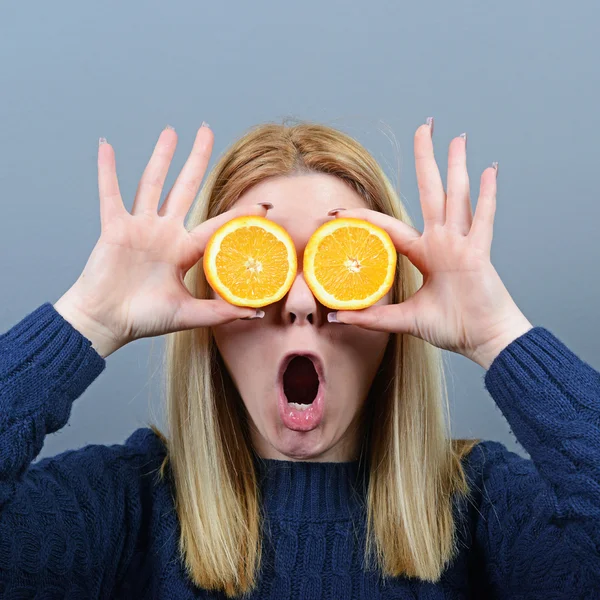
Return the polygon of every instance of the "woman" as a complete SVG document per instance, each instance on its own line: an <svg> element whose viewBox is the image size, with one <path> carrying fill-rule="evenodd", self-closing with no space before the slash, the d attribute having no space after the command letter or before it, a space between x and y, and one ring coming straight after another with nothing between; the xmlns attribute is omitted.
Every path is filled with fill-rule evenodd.
<svg viewBox="0 0 600 600"><path fill-rule="evenodd" d="M600 588L600 376L545 328L532 326L513 301L490 261L498 164L483 171L475 215L470 206L465 134L451 140L446 195L432 150L433 118L416 130L414 145L424 231L418 233L379 165L359 143L339 131L318 124L262 125L250 130L219 159L191 210L213 148L211 128L199 128L192 152L160 209L158 203L178 137L171 127L162 132L138 188L131 213L125 209L118 189L113 148L102 138L98 154L101 236L77 282L54 304L44 303L0 338L0 456L0 588L8 597L83 598L206 598L246 596L253 598L586 598ZM366 219L387 229L400 255L393 289L376 305L362 311L333 313L315 301L300 271L285 299L259 310L229 305L209 289L199 261L210 235L227 220L242 214L266 215L286 228L296 245L300 266L306 240L321 223L340 214ZM66 425L72 404L105 368L105 358L132 340L165 334L167 338L168 436L155 427L138 429L121 445L91 445L31 464L43 445L44 436ZM451 440L441 348L462 354L485 368L485 385L532 459L524 459L495 441ZM317 378L325 409L309 427L294 426L284 415L295 389Z"/></svg>

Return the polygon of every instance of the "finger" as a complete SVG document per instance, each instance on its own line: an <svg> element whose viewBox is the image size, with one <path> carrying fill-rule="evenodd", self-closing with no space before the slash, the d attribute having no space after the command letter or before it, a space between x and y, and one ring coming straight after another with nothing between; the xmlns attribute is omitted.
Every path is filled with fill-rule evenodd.
<svg viewBox="0 0 600 600"><path fill-rule="evenodd" d="M172 128L165 128L160 135L147 165L139 182L132 209L132 214L155 213L158 205L168 170L174 154L177 143L177 134Z"/></svg>
<svg viewBox="0 0 600 600"><path fill-rule="evenodd" d="M267 210L273 206L268 203L261 203L259 204L245 205L231 209L201 223L188 232L194 242L194 251L189 258L190 265L194 264L202 258L207 244L211 237L219 228L230 220L239 216L250 215L266 216ZM186 269L188 265L182 265Z"/></svg>
<svg viewBox="0 0 600 600"><path fill-rule="evenodd" d="M206 326L214 326L231 322L238 319L249 318L255 317L257 320L264 317L264 311L260 309L236 306L229 303L220 298L216 299L196 299L190 296L189 300L183 302L176 314L175 319L178 329L188 329Z"/></svg>
<svg viewBox="0 0 600 600"><path fill-rule="evenodd" d="M202 125L198 131L190 155L176 180L173 187L167 196L159 212L161 216L167 215L184 220L197 194L209 161L214 141L214 134L208 126Z"/></svg>
<svg viewBox="0 0 600 600"><path fill-rule="evenodd" d="M338 218L355 218L362 219L380 227L388 233L397 251L403 254L410 254L410 248L413 242L421 237L420 232L411 226L396 218L380 212L365 208L356 208L354 209L347 209L334 215Z"/></svg>
<svg viewBox="0 0 600 600"><path fill-rule="evenodd" d="M480 192L474 215L472 227L468 235L473 245L489 255L491 251L491 246L493 235L493 229L496 207L497 181L497 170L493 167L488 167L482 174L480 184Z"/></svg>
<svg viewBox="0 0 600 600"><path fill-rule="evenodd" d="M453 139L450 144L448 158L447 187L446 216L445 224L462 234L466 236L470 230L472 222L472 212L470 198L469 180L466 159L466 132L464 138L459 136Z"/></svg>
<svg viewBox="0 0 600 600"><path fill-rule="evenodd" d="M355 325L365 329L391 333L404 333L416 335L416 324L414 296L407 300L398 304L378 305L361 310L353 311L337 311L336 316L337 322L351 325Z"/></svg>
<svg viewBox="0 0 600 600"><path fill-rule="evenodd" d="M443 224L445 219L445 207L446 199L443 184L435 158L431 131L428 125L424 124L417 129L414 139L414 149L417 180L424 222L424 230L435 224Z"/></svg>
<svg viewBox="0 0 600 600"><path fill-rule="evenodd" d="M122 201L116 171L116 167L114 151L111 145L102 137L98 152L98 179L100 206L101 230L104 230L110 221L117 217L128 214Z"/></svg>

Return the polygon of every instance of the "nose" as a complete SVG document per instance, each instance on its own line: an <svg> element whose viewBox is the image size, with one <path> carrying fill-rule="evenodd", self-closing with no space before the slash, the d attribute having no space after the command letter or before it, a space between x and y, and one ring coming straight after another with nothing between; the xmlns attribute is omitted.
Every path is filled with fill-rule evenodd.
<svg viewBox="0 0 600 600"><path fill-rule="evenodd" d="M286 324L294 323L299 325L312 324L317 324L318 312L318 303L307 284L302 273L298 272L295 279L282 304L283 315L283 319Z"/></svg>

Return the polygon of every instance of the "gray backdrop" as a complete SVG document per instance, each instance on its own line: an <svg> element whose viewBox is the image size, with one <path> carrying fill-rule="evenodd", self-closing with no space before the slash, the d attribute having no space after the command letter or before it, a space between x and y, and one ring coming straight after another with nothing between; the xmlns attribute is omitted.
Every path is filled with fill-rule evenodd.
<svg viewBox="0 0 600 600"><path fill-rule="evenodd" d="M5 331L46 300L54 302L76 281L100 232L96 161L98 136L106 136L115 148L121 191L130 210L136 186L161 129L168 123L176 128L180 140L166 186L169 190L186 158L201 120L209 121L216 135L213 158L252 124L291 117L315 120L341 128L367 145L396 184L417 227L422 228L413 157L413 132L429 115L435 116L435 149L445 183L448 141L465 130L468 134L468 163L475 206L482 169L499 160L499 190L492 260L518 305L533 324L547 327L594 368L600 368L598 300L598 220L600 216L597 176L600 153L593 142L600 124L597 108L600 4L587 0L568 6L552 0L394 2L389 1L187 2L45 2L3 3L0 14L2 144L0 148L2 207L0 218L0 331ZM107 358L107 368L75 403L68 426L48 438L39 458L90 443L120 443L152 415L164 424L160 408L162 338L138 340ZM454 435L494 439L527 457L483 385L484 369L462 357L448 352Z"/></svg>

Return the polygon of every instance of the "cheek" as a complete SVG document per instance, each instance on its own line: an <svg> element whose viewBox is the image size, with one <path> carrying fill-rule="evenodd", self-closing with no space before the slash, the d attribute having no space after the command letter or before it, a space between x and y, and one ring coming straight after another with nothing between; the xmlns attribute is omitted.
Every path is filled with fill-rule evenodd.
<svg viewBox="0 0 600 600"><path fill-rule="evenodd" d="M267 334L261 324L251 321L237 321L217 326L212 328L213 333L217 347L233 378L237 379L258 368L261 361L267 358L269 345L266 340Z"/></svg>
<svg viewBox="0 0 600 600"><path fill-rule="evenodd" d="M390 338L390 334L386 332L382 332L364 329L357 326L343 326L345 329L336 342L345 348L353 371L361 374L361 378L365 378L369 380L375 375L383 357L386 348Z"/></svg>
<svg viewBox="0 0 600 600"><path fill-rule="evenodd" d="M370 362L377 362L377 366L390 338L390 333L364 329L359 327L351 327L353 336L354 334L356 344L363 348L362 354ZM379 306L391 304L393 287L385 296L375 303L375 306Z"/></svg>
<svg viewBox="0 0 600 600"><path fill-rule="evenodd" d="M217 345L220 351L224 355L245 350L252 336L248 330L247 323L242 321L233 321L233 322L220 325L212 328L213 334Z"/></svg>
<svg viewBox="0 0 600 600"><path fill-rule="evenodd" d="M390 333L372 330L350 325L341 325L330 330L332 343L344 349L351 362L354 371L369 376L375 373L380 363L390 338ZM393 287L386 295L372 306L377 306L391 304Z"/></svg>
<svg viewBox="0 0 600 600"><path fill-rule="evenodd" d="M388 342L390 333L374 331L362 329L355 327L351 334L351 343L361 357L363 361L370 363L378 359L384 350Z"/></svg>
<svg viewBox="0 0 600 600"><path fill-rule="evenodd" d="M389 339L389 334L385 332L370 330L356 326L343 326L343 334L348 340L352 340L354 344L363 345L365 349L365 356L368 348L377 348L381 346L385 347ZM393 287L389 292L372 306L382 306L391 304Z"/></svg>

